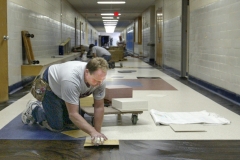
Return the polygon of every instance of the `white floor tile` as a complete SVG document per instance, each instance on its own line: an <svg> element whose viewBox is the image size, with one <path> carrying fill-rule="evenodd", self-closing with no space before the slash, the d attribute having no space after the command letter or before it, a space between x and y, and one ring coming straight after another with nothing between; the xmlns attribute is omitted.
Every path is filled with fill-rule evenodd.
<svg viewBox="0 0 240 160"><path fill-rule="evenodd" d="M148 100L148 109L154 109L165 112L188 112L205 110L208 112L213 112L231 121L231 125L202 125L206 132L174 132L170 126L156 126L149 112L144 110L143 114L138 115L139 120L136 125L132 125L131 118L131 114L126 114L122 115L122 121L120 125L117 120L117 115L111 115L105 116L103 124L102 131L109 139L130 140L219 140L217 139L225 140L240 139L240 116L236 114L197 92L169 76L158 70L154 69L146 63L136 58L128 57L128 61L122 61L123 68L117 68L109 70L107 77L107 80L114 80L113 76L123 76L119 79L135 79L138 77L159 77L164 80L177 89L177 90L135 90L133 92L133 98L139 98ZM29 94L28 94L13 104L4 109L0 113L1 120L0 123L0 129L18 115L20 114L25 107L28 100L33 97ZM128 73L118 73L118 70L136 70L136 72ZM118 61L115 65L119 65ZM139 68L144 67L146 68Z"/></svg>

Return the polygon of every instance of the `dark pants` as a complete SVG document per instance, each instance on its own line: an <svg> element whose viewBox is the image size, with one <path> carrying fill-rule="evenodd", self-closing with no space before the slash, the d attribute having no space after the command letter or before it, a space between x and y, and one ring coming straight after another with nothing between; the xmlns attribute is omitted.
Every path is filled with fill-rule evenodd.
<svg viewBox="0 0 240 160"><path fill-rule="evenodd" d="M101 57L104 58L107 62L110 61L111 57L111 55L105 55Z"/></svg>
<svg viewBox="0 0 240 160"><path fill-rule="evenodd" d="M69 117L65 102L53 93L52 91L46 90L44 98L42 102L43 108L39 106L34 109L33 112L33 116L39 124L44 126L43 123L44 122L48 124L49 125L47 128L53 131L60 131L64 129L64 124L68 124L72 122L69 119ZM46 69L43 75L43 79L47 82L48 82L48 69Z"/></svg>

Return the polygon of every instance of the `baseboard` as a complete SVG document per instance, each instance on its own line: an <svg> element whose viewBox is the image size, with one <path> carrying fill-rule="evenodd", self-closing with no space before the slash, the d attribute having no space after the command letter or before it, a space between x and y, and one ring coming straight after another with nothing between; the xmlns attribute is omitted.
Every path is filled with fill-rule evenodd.
<svg viewBox="0 0 240 160"><path fill-rule="evenodd" d="M32 82L33 81L35 77L29 77L25 79L10 86L9 85L8 91L9 89L9 94L11 94L21 89L25 86Z"/></svg>
<svg viewBox="0 0 240 160"><path fill-rule="evenodd" d="M220 87L204 81L195 77L194 77L190 75L189 75L188 79L190 82L195 84L205 89L210 91L211 92L216 94L236 104L240 105L240 95L237 94Z"/></svg>
<svg viewBox="0 0 240 160"><path fill-rule="evenodd" d="M173 68L166 65L163 65L163 69L165 69L170 72L174 74L175 74L175 75L180 77L181 76L181 72L178 70Z"/></svg>

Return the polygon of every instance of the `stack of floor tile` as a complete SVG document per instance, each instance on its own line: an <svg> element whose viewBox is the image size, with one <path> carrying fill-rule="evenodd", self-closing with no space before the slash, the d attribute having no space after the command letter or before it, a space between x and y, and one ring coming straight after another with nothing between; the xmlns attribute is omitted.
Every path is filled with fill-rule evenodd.
<svg viewBox="0 0 240 160"><path fill-rule="evenodd" d="M132 94L133 90L132 87L127 86L123 85L108 85L110 86L106 86L105 93L105 97L104 99L111 101L112 101L112 98L132 98Z"/></svg>
<svg viewBox="0 0 240 160"><path fill-rule="evenodd" d="M110 47L110 49L108 50L111 54L111 61L117 62L120 61L124 60L124 51L122 47Z"/></svg>
<svg viewBox="0 0 240 160"><path fill-rule="evenodd" d="M122 112L127 111L125 112L134 111L147 111L148 109L148 102L149 101L135 98L113 98L112 101L112 107L116 108L116 109L121 111Z"/></svg>
<svg viewBox="0 0 240 160"><path fill-rule="evenodd" d="M94 102L92 93L91 95L90 95L87 97L81 98L80 100L80 104L81 108L83 106L92 106Z"/></svg>

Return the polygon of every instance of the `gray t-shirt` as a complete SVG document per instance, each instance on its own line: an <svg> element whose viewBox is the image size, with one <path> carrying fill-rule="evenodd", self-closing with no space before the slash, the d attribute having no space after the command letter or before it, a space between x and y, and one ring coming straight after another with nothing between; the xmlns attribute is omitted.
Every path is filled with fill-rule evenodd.
<svg viewBox="0 0 240 160"><path fill-rule="evenodd" d="M100 86L94 87L87 87L87 86L84 81L84 73L86 66L87 62L73 61L63 63L59 64L55 64L49 67L48 77L49 85L51 89L58 97L71 104L79 105L79 98L81 98L91 95L89 94L93 94L94 99L99 100L104 98L105 96L105 87L106 85L104 81Z"/></svg>
<svg viewBox="0 0 240 160"><path fill-rule="evenodd" d="M109 51L102 47L97 46L93 46L92 48L92 52L90 53L95 53L97 57L101 57L105 55L111 55Z"/></svg>

